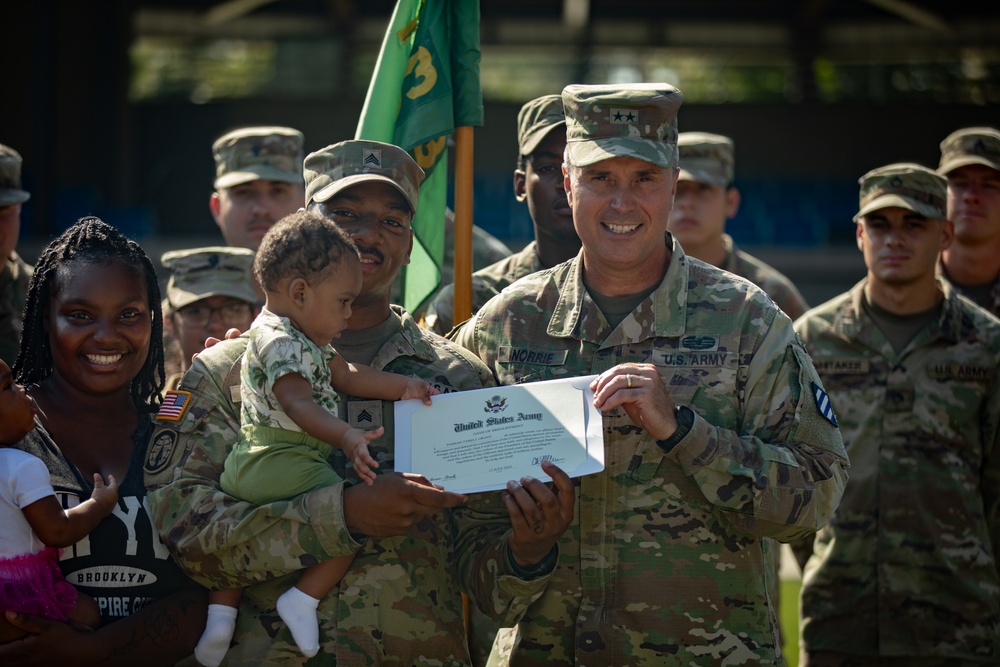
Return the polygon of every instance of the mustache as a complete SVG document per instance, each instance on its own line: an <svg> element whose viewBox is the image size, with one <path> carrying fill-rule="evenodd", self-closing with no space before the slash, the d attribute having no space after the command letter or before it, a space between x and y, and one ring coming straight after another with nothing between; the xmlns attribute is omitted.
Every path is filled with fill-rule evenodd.
<svg viewBox="0 0 1000 667"><path fill-rule="evenodd" d="M356 245L361 255L369 255L373 256L380 262L384 261L384 256L377 248L359 245L360 244L356 244Z"/></svg>

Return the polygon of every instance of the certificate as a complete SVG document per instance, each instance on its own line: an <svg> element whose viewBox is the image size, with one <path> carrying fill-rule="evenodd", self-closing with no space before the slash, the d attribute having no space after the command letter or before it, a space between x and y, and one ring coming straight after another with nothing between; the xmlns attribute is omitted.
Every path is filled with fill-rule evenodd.
<svg viewBox="0 0 1000 667"><path fill-rule="evenodd" d="M471 493L504 488L508 480L517 480L526 475L545 481L552 481L540 468L541 461L551 461L573 478L604 470L603 422L601 414L593 405L592 376L587 376L436 395L431 397L432 405L427 407L419 400L396 401L395 406L395 469L424 475L427 479L449 491Z"/></svg>

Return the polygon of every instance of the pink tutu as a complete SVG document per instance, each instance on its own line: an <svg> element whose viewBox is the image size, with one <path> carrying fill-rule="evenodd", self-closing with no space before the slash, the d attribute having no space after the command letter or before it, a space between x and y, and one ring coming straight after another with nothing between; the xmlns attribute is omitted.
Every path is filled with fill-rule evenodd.
<svg viewBox="0 0 1000 667"><path fill-rule="evenodd" d="M0 559L0 609L39 616L52 620L65 621L76 606L77 590L65 580L58 565L58 549L46 548L38 553Z"/></svg>

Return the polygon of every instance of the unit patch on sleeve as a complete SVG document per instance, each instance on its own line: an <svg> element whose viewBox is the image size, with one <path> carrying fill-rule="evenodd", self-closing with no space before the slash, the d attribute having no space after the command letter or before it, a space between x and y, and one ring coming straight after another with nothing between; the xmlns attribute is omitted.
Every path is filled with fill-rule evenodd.
<svg viewBox="0 0 1000 667"><path fill-rule="evenodd" d="M818 410L828 421L836 427L839 427L829 396L817 383L813 382L812 386Z"/></svg>
<svg viewBox="0 0 1000 667"><path fill-rule="evenodd" d="M157 431L151 442L144 467L145 472L151 474L155 474L163 470L171 460L177 441L177 433L170 427L164 427Z"/></svg>

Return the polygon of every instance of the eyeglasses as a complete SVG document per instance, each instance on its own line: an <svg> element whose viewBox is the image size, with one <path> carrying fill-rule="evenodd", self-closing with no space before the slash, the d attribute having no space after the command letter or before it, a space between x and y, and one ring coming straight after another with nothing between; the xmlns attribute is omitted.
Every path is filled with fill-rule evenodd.
<svg viewBox="0 0 1000 667"><path fill-rule="evenodd" d="M244 326L252 313L252 306L244 302L234 302L218 307L210 307L205 305L195 304L180 308L177 312L190 326L204 327L208 326L214 314L218 313L223 323L227 326Z"/></svg>

